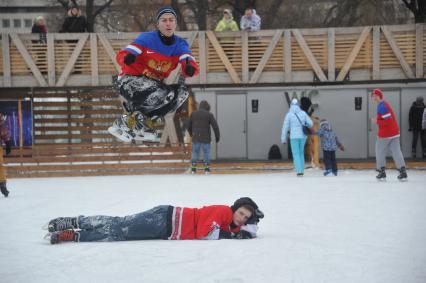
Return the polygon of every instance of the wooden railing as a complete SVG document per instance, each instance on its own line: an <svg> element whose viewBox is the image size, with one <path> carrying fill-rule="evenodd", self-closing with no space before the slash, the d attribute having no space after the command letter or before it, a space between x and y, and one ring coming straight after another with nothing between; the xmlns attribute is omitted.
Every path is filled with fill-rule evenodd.
<svg viewBox="0 0 426 283"><path fill-rule="evenodd" d="M187 39L196 58L200 65L200 75L189 80L190 84L208 85L225 84L288 83L350 81L424 79L425 24L411 25L355 27L351 28L265 30L253 33L243 32L230 32L216 33L208 31L178 32L179 35ZM135 38L139 33L91 34L48 34L46 43L39 43L37 34L1 34L0 78L0 87L26 87L103 86L111 85L111 77L118 72L119 67L115 62L115 54ZM171 83L176 80L179 70L175 70L166 83Z"/></svg>

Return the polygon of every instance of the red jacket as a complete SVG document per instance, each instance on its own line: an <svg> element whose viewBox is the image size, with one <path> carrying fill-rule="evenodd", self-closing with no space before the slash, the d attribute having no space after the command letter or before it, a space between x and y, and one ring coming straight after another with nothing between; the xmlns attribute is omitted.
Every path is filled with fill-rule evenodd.
<svg viewBox="0 0 426 283"><path fill-rule="evenodd" d="M396 117L389 103L383 100L377 106L377 117L378 133L378 137L383 138L385 138L396 137L400 135L400 133Z"/></svg>
<svg viewBox="0 0 426 283"><path fill-rule="evenodd" d="M225 205L211 205L198 208L174 207L171 219L171 234L168 239L171 240L179 240L204 239L211 240L218 239L220 230L223 230L229 232L238 232L241 227L237 227L232 230L230 226L233 218L233 213L230 207Z"/></svg>
<svg viewBox="0 0 426 283"><path fill-rule="evenodd" d="M198 75L198 66L190 50L187 42L181 37L174 35L174 43L171 45L166 45L161 42L158 31L141 33L136 39L117 54L116 59L117 63L121 66L121 70L120 75L128 74L137 76L142 75L161 81L169 76L172 71L180 64L182 69L182 73L186 78L188 76L185 71L185 65L188 64L192 65L196 70L193 76ZM130 53L136 56L136 61L129 65L124 64L124 57Z"/></svg>

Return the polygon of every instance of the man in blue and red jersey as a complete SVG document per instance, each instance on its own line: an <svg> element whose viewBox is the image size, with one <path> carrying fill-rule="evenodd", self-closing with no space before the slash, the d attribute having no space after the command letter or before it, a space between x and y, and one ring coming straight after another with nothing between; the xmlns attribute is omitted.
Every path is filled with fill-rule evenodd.
<svg viewBox="0 0 426 283"><path fill-rule="evenodd" d="M387 101L384 100L384 95L380 89L374 89L371 93L371 97L374 102L377 103L377 117L371 119L371 121L377 124L378 130L375 151L376 149L376 167L379 174L375 177L378 179L385 179L386 177L385 169L386 161L386 154L388 150L390 150L394 161L399 172L398 179L403 180L407 179L407 175L406 171L404 158L400 146L400 132L396 118L393 110Z"/></svg>
<svg viewBox="0 0 426 283"><path fill-rule="evenodd" d="M51 220L47 226L49 232L45 238L50 240L51 244L70 241L79 242L144 240L156 239L173 240L207 240L230 239L249 239L257 237L257 224L264 215L252 198L244 197L235 201L233 205L212 205L199 208L177 207L166 205L158 206L143 212L123 217L116 217L100 215L95 216L62 217Z"/></svg>
<svg viewBox="0 0 426 283"><path fill-rule="evenodd" d="M139 140L157 142L159 141L157 134L147 123L148 119L155 119L175 110L183 104L190 94L184 84L184 79L180 81L179 87L166 86L163 82L179 64L184 78L196 76L198 72L198 66L192 54L188 44L184 39L174 34L177 26L177 17L175 12L170 6L159 9L156 16L157 26L157 31L141 33L136 39L117 54L116 59L121 68L116 84L126 114L117 119L108 130L113 135L125 142L129 142L134 139Z"/></svg>

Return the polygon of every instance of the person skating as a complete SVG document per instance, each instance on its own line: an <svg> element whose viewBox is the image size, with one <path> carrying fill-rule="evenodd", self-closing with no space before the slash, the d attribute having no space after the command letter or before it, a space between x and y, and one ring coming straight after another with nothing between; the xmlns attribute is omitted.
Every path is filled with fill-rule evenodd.
<svg viewBox="0 0 426 283"><path fill-rule="evenodd" d="M161 205L140 213L123 217L116 217L99 215L95 216L61 217L53 219L47 225L48 233L45 238L50 240L51 245L69 241L79 242L110 241L149 240L155 239L174 240L207 240L230 239L249 239L257 236L258 221L264 217L263 213L252 199L244 197L235 201L233 205L211 205L200 208L177 207L168 205Z"/></svg>
<svg viewBox="0 0 426 283"><path fill-rule="evenodd" d="M328 176L332 174L337 177L338 171L336 156L336 151L338 147L344 152L344 146L340 142L337 136L331 127L330 123L325 119L321 119L320 124L320 130L314 133L319 136L321 141L321 146L323 150L323 159L325 166L324 176Z"/></svg>
<svg viewBox="0 0 426 283"><path fill-rule="evenodd" d="M400 130L394 112L389 103L385 101L383 93L380 89L374 89L370 94L373 102L377 104L377 116L370 119L372 122L377 124L378 128L375 151L376 151L376 170L380 173L375 177L378 179L385 179L386 177L385 167L386 163L386 154L388 150L390 150L394 161L399 172L398 179L403 180L407 179L406 167L400 144Z"/></svg>
<svg viewBox="0 0 426 283"><path fill-rule="evenodd" d="M9 193L10 193L6 185L7 181L6 180L6 170L4 164L3 155L5 150L6 155L9 155L11 152L12 142L10 136L10 132L6 124L6 116L1 113L0 114L0 190L4 197L8 197Z"/></svg>
<svg viewBox="0 0 426 283"><path fill-rule="evenodd" d="M298 100L294 98L291 102L290 108L288 112L285 117L282 129L281 137L281 141L284 145L287 141L288 130L290 133L290 143L294 166L297 176L304 176L304 167L305 163L304 154L304 148L307 138L303 131L303 126L307 126L309 128L313 127L313 123L309 116L305 112L300 109Z"/></svg>
<svg viewBox="0 0 426 283"><path fill-rule="evenodd" d="M199 106L199 110L193 112L190 117L188 121L188 131L192 139L192 148L191 169L191 173L196 173L196 169L199 153L201 148L203 150L204 162L204 170L206 174L210 173L210 158L211 136L211 127L214 130L216 143L218 143L220 139L220 132L216 120L213 115L210 111L210 106L206 100L201 101Z"/></svg>
<svg viewBox="0 0 426 283"><path fill-rule="evenodd" d="M179 87L166 86L163 82L177 66L181 65L183 77L190 77L198 75L198 66L192 54L188 44L184 39L174 34L177 26L177 18L176 13L170 6L159 9L156 16L157 30L152 32L143 32L136 39L117 54L116 59L121 67L121 71L115 84L119 91L119 95L126 114L118 118L108 130L113 135L123 141L128 142L135 140L158 142L159 138L156 132L152 127L150 121L174 111L187 99L189 93L184 83L184 78L180 80Z"/></svg>

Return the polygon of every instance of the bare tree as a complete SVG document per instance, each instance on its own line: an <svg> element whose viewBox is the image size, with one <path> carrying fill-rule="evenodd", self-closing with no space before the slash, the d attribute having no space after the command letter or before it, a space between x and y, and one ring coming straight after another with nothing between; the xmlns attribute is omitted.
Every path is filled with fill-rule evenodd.
<svg viewBox="0 0 426 283"><path fill-rule="evenodd" d="M425 23L426 21L426 0L409 0L411 1L406 0L402 0L402 1L405 5L413 14L415 19L415 23Z"/></svg>

